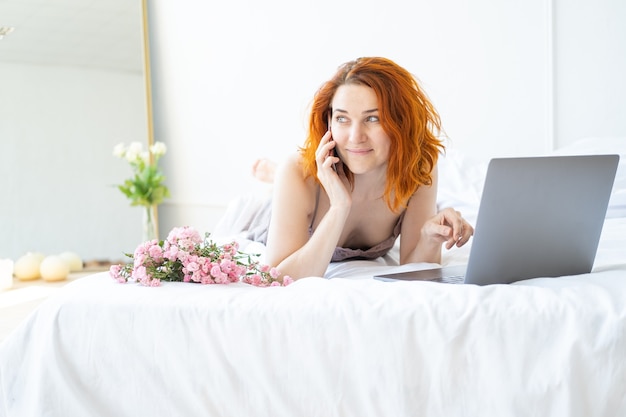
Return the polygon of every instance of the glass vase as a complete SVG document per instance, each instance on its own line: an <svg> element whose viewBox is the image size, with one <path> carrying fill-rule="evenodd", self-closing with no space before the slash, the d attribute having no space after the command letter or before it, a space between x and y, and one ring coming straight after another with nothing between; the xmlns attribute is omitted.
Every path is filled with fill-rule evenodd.
<svg viewBox="0 0 626 417"><path fill-rule="evenodd" d="M157 210L157 205L152 205L150 206L145 206L143 213L143 225L142 236L143 242L150 241L156 239L158 240Z"/></svg>

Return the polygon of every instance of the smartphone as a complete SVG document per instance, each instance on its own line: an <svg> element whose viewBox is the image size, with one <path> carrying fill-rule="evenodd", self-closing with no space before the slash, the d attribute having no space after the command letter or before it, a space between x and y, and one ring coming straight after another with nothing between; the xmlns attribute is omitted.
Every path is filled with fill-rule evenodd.
<svg viewBox="0 0 626 417"><path fill-rule="evenodd" d="M331 131L331 139L329 140L333 141L332 134L331 126L332 118L332 108L329 112L327 120L327 127L328 131ZM336 149L337 148L333 148L333 155L334 157L338 157L338 155ZM332 166L334 171L337 172L336 164L334 162Z"/></svg>

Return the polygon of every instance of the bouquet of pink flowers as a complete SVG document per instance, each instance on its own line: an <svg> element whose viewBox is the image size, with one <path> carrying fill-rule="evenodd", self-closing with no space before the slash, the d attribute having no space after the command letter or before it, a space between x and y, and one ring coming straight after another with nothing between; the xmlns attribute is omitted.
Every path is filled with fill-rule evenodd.
<svg viewBox="0 0 626 417"><path fill-rule="evenodd" d="M212 241L206 233L204 239L195 229L188 227L179 227L172 230L165 241L150 240L140 244L133 254L125 254L134 261L125 265L113 265L110 269L110 276L120 282L136 282L148 286L159 286L161 281L172 281L193 282L205 284L224 284L241 281L256 286L286 286L294 281L287 275L279 279L280 274L276 268L261 264L254 258L259 256L240 252L237 242L223 245L219 245Z"/></svg>

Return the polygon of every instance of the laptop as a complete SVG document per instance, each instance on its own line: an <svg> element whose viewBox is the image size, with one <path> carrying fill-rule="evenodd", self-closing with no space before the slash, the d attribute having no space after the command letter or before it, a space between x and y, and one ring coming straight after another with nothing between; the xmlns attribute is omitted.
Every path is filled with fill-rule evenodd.
<svg viewBox="0 0 626 417"><path fill-rule="evenodd" d="M509 283L539 277L555 277L588 273L592 270L620 155L574 155L491 159L489 163L475 226L467 265L376 275L375 279L386 281L417 280L484 285Z"/></svg>

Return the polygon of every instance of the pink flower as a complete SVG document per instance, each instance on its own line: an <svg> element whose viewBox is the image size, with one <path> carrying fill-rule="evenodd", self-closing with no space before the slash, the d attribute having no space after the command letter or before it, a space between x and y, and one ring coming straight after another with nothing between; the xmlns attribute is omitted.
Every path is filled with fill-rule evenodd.
<svg viewBox="0 0 626 417"><path fill-rule="evenodd" d="M183 263L183 264L187 263L189 257L189 253L185 251L181 250L179 250L179 252L177 254L177 259Z"/></svg>
<svg viewBox="0 0 626 417"><path fill-rule="evenodd" d="M250 276L250 282L252 285L259 286L262 284L262 279L260 275L258 274L254 274Z"/></svg>
<svg viewBox="0 0 626 417"><path fill-rule="evenodd" d="M146 270L145 266L139 266L134 269L133 274L133 275L137 280L142 281L148 278L149 278L146 272Z"/></svg>
<svg viewBox="0 0 626 417"><path fill-rule="evenodd" d="M210 284L215 284L216 282L209 276L204 276L200 282L203 284L207 285Z"/></svg>
<svg viewBox="0 0 626 417"><path fill-rule="evenodd" d="M200 269L205 275L210 273L211 264L208 259L209 258L203 257L199 257L197 261L199 266L200 266Z"/></svg>
<svg viewBox="0 0 626 417"><path fill-rule="evenodd" d="M148 248L148 256L149 256L155 260L156 262L160 262L163 257L163 252L162 248L157 244L154 244Z"/></svg>
<svg viewBox="0 0 626 417"><path fill-rule="evenodd" d="M120 265L112 265L109 270L109 274L112 278L116 279L120 278L121 274L122 266Z"/></svg>
<svg viewBox="0 0 626 417"><path fill-rule="evenodd" d="M194 272L198 271L200 267L199 266L197 263L192 261L193 262L188 262L185 267L186 270L193 273Z"/></svg>
<svg viewBox="0 0 626 417"><path fill-rule="evenodd" d="M280 276L280 272L275 268L273 267L269 269L269 274L271 278L275 279L279 277Z"/></svg>
<svg viewBox="0 0 626 417"><path fill-rule="evenodd" d="M167 240L169 243L178 245L181 249L186 250L190 250L196 245L202 243L202 238L199 233L194 229L190 227L185 226L172 229L168 235Z"/></svg>
<svg viewBox="0 0 626 417"><path fill-rule="evenodd" d="M171 261L176 261L179 250L178 246L174 245L170 245L166 243L165 246L168 249L164 249L163 256L165 258Z"/></svg>
<svg viewBox="0 0 626 417"><path fill-rule="evenodd" d="M144 265L147 258L146 254L140 253L139 254L135 254L134 262L134 266L137 267Z"/></svg>
<svg viewBox="0 0 626 417"><path fill-rule="evenodd" d="M236 273L237 269L237 267L236 263L229 259L223 259L219 264L220 270L224 273L230 275L233 273Z"/></svg>
<svg viewBox="0 0 626 417"><path fill-rule="evenodd" d="M221 266L216 264L216 265L211 268L210 275L215 281L217 283L228 283L228 275L222 271Z"/></svg>
<svg viewBox="0 0 626 417"><path fill-rule="evenodd" d="M141 243L130 256L133 260L132 264L110 266L109 275L120 282L136 282L146 286L159 286L162 280L169 281L198 282L206 284L237 282L241 281L256 286L273 286L288 285L294 281L287 276L280 280L280 273L276 268L266 265L261 265L252 255L239 252L239 244L235 241L221 246L211 241L207 234L203 239L195 229L188 227L179 227L171 230L166 240L159 242L155 240Z"/></svg>

